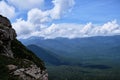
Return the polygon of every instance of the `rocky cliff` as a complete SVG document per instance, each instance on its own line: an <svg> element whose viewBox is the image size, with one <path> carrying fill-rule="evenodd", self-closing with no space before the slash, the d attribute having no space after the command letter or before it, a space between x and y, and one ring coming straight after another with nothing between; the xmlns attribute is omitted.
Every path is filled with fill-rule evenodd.
<svg viewBox="0 0 120 80"><path fill-rule="evenodd" d="M11 23L10 22L8 18L7 20L7 18L0 15L0 80L48 80L48 76L47 71L45 67L44 62L37 57L23 45L22 44L22 43L17 40L16 37L17 36L15 31L12 27Z"/></svg>

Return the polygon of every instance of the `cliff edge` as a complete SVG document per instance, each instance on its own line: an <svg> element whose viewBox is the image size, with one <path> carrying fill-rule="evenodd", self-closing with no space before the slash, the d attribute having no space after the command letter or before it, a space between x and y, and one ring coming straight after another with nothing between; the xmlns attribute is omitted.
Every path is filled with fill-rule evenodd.
<svg viewBox="0 0 120 80"><path fill-rule="evenodd" d="M20 42L16 39L17 34L16 33L14 29L13 29L11 24L8 18L4 17L1 14L0 16L0 80L48 80L48 74L43 61L38 58L35 54L30 51Z"/></svg>

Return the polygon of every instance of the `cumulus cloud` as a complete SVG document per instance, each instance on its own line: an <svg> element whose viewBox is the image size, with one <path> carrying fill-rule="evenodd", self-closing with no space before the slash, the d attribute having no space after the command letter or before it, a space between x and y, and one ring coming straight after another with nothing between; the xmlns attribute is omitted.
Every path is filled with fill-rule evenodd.
<svg viewBox="0 0 120 80"><path fill-rule="evenodd" d="M42 29L46 28L46 26L41 24L40 25L32 23L28 21L26 21L21 18L19 19L17 19L17 21L13 23L12 24L13 27L16 31L19 39L20 38L28 38L35 35L36 33L41 31ZM37 35L38 35L38 34L37 33Z"/></svg>
<svg viewBox="0 0 120 80"><path fill-rule="evenodd" d="M115 32L119 32L120 28L120 25L118 25L116 20L115 20L111 22L109 22L107 23L102 26L99 31L100 31L101 34L111 34L111 32L114 33Z"/></svg>
<svg viewBox="0 0 120 80"><path fill-rule="evenodd" d="M116 20L109 22L102 25L95 25L91 23L87 23L86 25L76 24L53 24L49 27L39 32L38 35L35 36L41 36L45 38L51 38L62 37L71 38L69 39L74 38L88 37L97 36L107 36L116 35L120 35L120 26L117 22Z"/></svg>
<svg viewBox="0 0 120 80"><path fill-rule="evenodd" d="M0 1L0 14L9 18L13 18L15 15L15 8L14 7L9 5L4 1Z"/></svg>
<svg viewBox="0 0 120 80"><path fill-rule="evenodd" d="M44 37L45 39L53 39L59 37L69 38L69 39L72 39L72 38L81 38L81 37L92 37L92 36L111 36L111 35L120 35L120 25L117 23L117 21L115 20L114 21L108 22L102 25L95 25L91 23L87 23L86 25L82 25L82 24L73 24L73 23L70 24L71 23L53 24L51 26L48 26L43 28L39 28L39 31L38 28L36 27L37 30L34 29L34 28L31 28L31 27L33 27L34 25L31 24L31 26L29 28L31 28L31 29L28 30L28 27L24 28L24 32L28 32L27 35L26 35L23 33L23 35L21 35L22 33L20 33L21 36L18 37L18 38L28 38L33 36L36 36L36 37ZM23 32L21 29L18 29L22 31L17 31L17 32ZM23 27L25 27L26 25L25 26L23 25ZM24 21L22 21L24 23ZM14 24L15 27L15 24ZM18 27L21 28L21 27ZM18 24L17 25L18 26ZM25 29L27 29L25 30ZM30 24L29 24L30 25ZM27 30L27 31L26 31Z"/></svg>
<svg viewBox="0 0 120 80"><path fill-rule="evenodd" d="M75 4L74 0L54 0L52 1L54 5L54 7L53 8L49 10L43 11L41 9L35 8L31 9L28 13L28 21L35 23L39 23L39 24L52 21L52 20L59 19L63 16L62 15L69 11L74 5Z"/></svg>
<svg viewBox="0 0 120 80"><path fill-rule="evenodd" d="M9 3L13 5L20 10L29 10L33 8L37 8L35 7L42 8L40 7L44 4L44 0L7 0Z"/></svg>
<svg viewBox="0 0 120 80"><path fill-rule="evenodd" d="M37 32L40 32L36 30L37 29L35 28L40 28L38 29L44 28L47 26L43 24L47 23L45 22L50 22L56 19L60 19L62 16L64 14L69 11L70 11L70 10L74 5L75 4L74 0L52 0L53 5L54 5L52 9L46 10L44 11L39 8L34 8L29 10L27 14L27 18L26 22L25 20L18 19L15 23L14 21L13 25L16 30L18 34L19 35L23 35L22 32L26 34L27 33L30 32L33 34L30 35L34 35L38 33ZM33 33L34 31L31 31L30 25L31 23L33 27L34 26L34 29L32 29L33 30L35 29L36 31L35 32L35 33ZM20 2L15 0L10 0L11 2L14 1L13 3L16 2ZM22 3L18 3L19 5ZM25 25L25 26L22 25L26 24ZM21 2L23 2L22 0ZM25 28L23 28L24 26ZM21 27L22 29L20 29ZM24 29L25 29L24 31L23 29ZM26 31L26 33L24 32ZM17 30L18 29L20 30Z"/></svg>
<svg viewBox="0 0 120 80"><path fill-rule="evenodd" d="M18 37L19 38L28 38L32 36L34 36L48 38L64 37L72 39L71 38L87 37L96 36L103 36L116 35L120 34L120 26L117 22L116 20L111 21L106 23L102 25L95 25L91 23L88 23L84 25L79 24L67 23L62 23L56 24L52 23L50 26L46 25L45 26L46 22L52 22L53 20L60 19L64 13L69 12L74 5L75 4L74 0L52 0L53 6L54 4L53 8L52 8L48 10L44 10L44 11L39 8L34 8L35 4L36 5L38 4L35 2L39 1L40 4L44 2L44 0L36 0L32 7L28 8L28 5L24 6L24 3L27 1L28 1L29 5L30 5L32 1L33 0L20 1L22 2L15 0L10 0L11 2L13 1L13 4L17 3L16 6L21 7L23 2L23 7L26 7L26 9L30 9L27 14L27 20L19 19L15 22L12 24L16 31L17 31Z"/></svg>
<svg viewBox="0 0 120 80"><path fill-rule="evenodd" d="M51 18L49 16L49 12L47 11L41 11L40 9L36 8L33 9L28 12L28 21L35 24L40 24L51 21Z"/></svg>
<svg viewBox="0 0 120 80"><path fill-rule="evenodd" d="M35 28L34 25L21 19L19 19L16 21L17 22L12 24L14 29L16 30L18 36L21 37L24 35L25 36L30 35L34 30L35 32Z"/></svg>
<svg viewBox="0 0 120 80"><path fill-rule="evenodd" d="M52 18L53 19L59 19L60 18L62 14L66 13L67 10L68 12L71 8L72 7L73 7L75 3L74 0L54 0L52 1L54 5L54 7L51 11L50 15Z"/></svg>

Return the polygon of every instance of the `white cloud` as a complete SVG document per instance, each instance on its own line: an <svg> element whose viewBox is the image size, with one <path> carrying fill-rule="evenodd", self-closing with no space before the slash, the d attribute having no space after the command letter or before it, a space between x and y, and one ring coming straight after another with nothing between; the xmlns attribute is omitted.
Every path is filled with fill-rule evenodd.
<svg viewBox="0 0 120 80"><path fill-rule="evenodd" d="M13 23L13 27L14 27L18 35L18 38L28 38L32 36L37 36L47 38L54 38L58 37L75 38L84 37L99 36L104 36L115 35L119 34L120 36L120 26L117 22L116 20L106 23L102 25L95 25L91 23L88 23L84 25L79 24L67 23L53 24L49 26L45 25L46 22L51 22L56 19L60 19L62 16L64 14L70 10L74 5L75 4L74 0L52 0L52 2L54 5L55 6L51 9L44 11L43 11L39 8L35 8L33 7L28 11L27 16L27 20L19 19L15 22ZM15 0L10 0L12 3L12 1L16 2L20 2ZM25 9L29 9L26 7L27 5L22 7L25 7L27 8ZM22 0L21 3L18 5L22 5ZM29 0L25 0L27 1Z"/></svg>
<svg viewBox="0 0 120 80"><path fill-rule="evenodd" d="M62 37L71 38L69 39L74 38L86 37L97 36L107 36L116 35L120 35L120 26L115 20L110 22L109 22L99 26L97 26L91 23L85 24L87 25L75 24L53 24L49 27L45 29L41 30L43 31L37 32L38 33L34 36L41 36L47 38L51 38Z"/></svg>
<svg viewBox="0 0 120 80"><path fill-rule="evenodd" d="M33 9L28 12L28 21L31 22L35 24L39 24L51 21L51 18L49 16L49 12L47 11L41 11L40 9L36 8Z"/></svg>
<svg viewBox="0 0 120 80"><path fill-rule="evenodd" d="M14 7L9 5L4 1L0 1L0 14L9 18L13 18L15 15L15 8Z"/></svg>
<svg viewBox="0 0 120 80"><path fill-rule="evenodd" d="M117 30L120 30L120 25L118 25L116 20L115 20L111 22L109 22L105 24L101 27L100 32L102 33L111 34L109 33L113 32Z"/></svg>
<svg viewBox="0 0 120 80"><path fill-rule="evenodd" d="M26 21L22 19L17 19L17 21L12 24L13 28L15 29L17 33L17 37L20 38L28 38L32 36L35 36L38 31L39 33L42 29L46 28L46 25L39 24L35 24L28 21ZM38 34L37 33L37 35L38 35Z"/></svg>
<svg viewBox="0 0 120 80"><path fill-rule="evenodd" d="M74 0L54 0L52 1L54 5L54 7L51 11L51 14L50 14L53 20L54 19L59 19L62 15L63 14L67 12L65 11L68 11L73 7L75 3Z"/></svg>
<svg viewBox="0 0 120 80"><path fill-rule="evenodd" d="M83 34L87 34L85 35L89 34L94 27L92 23L89 23L87 24L82 28L80 32Z"/></svg>
<svg viewBox="0 0 120 80"><path fill-rule="evenodd" d="M29 10L33 8L38 8L36 7L40 8L42 8L40 7L44 4L44 0L7 0L9 3L13 5L20 10Z"/></svg>
<svg viewBox="0 0 120 80"><path fill-rule="evenodd" d="M48 27L40 28L39 29L36 27L37 30L36 31L34 26L33 28L34 25L30 24L29 29L28 28L28 27L25 28L25 26L28 26L28 25L25 25L24 21L22 21L23 23L23 31L20 29L18 29L22 31L18 31L16 32L21 32L19 37L17 38L28 38L33 36L40 37L44 37L46 39L50 38L52 39L58 37L60 37L71 38L69 39L74 38L86 37L99 36L107 36L116 35L120 35L120 26L116 21L112 21L104 24L102 25L97 26L91 23L89 23L85 25L68 23L56 24L52 24L52 25ZM27 34L23 33L22 35L22 32L28 32ZM17 23L18 28L17 29L22 27L18 26L18 24ZM15 27L15 24L14 25Z"/></svg>
<svg viewBox="0 0 120 80"><path fill-rule="evenodd" d="M14 29L16 30L18 37L21 37L22 39L22 36L27 36L31 34L31 33L35 31L35 29L34 25L21 19L19 19L16 21L17 22L12 24Z"/></svg>
<svg viewBox="0 0 120 80"><path fill-rule="evenodd" d="M14 21L13 25L17 32L20 38L21 35L23 39L23 37L24 35L28 37L28 34L32 36L33 35L37 35L40 31L38 31L38 27L39 29L40 30L46 27L43 25L47 22L50 22L56 19L59 19L64 13L69 11L74 5L75 4L74 0L54 0L52 1L54 5L54 6L53 8L49 10L43 11L39 8L35 8L31 7L34 9L30 9L27 14L27 19L26 21L21 19L18 19L15 23ZM19 3L19 1L18 1L14 0L10 0L11 2L13 1L13 5L14 4L17 3L17 4L16 4L17 7L17 5L18 4L18 6L18 8L20 4L21 5L22 3ZM24 7L26 7L28 5L24 6L24 3L23 6ZM21 2L22 2L24 1L20 1Z"/></svg>
<svg viewBox="0 0 120 80"><path fill-rule="evenodd" d="M69 11L74 5L75 4L74 0L54 0L52 1L54 5L54 7L53 8L49 10L43 11L42 10L37 8L31 9L28 13L28 21L39 24L52 21L52 20L56 19L60 19L64 13Z"/></svg>

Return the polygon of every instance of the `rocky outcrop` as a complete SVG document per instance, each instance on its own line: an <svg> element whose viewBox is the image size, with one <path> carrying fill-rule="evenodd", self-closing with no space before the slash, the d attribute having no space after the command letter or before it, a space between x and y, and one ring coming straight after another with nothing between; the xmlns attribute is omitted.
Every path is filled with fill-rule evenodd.
<svg viewBox="0 0 120 80"><path fill-rule="evenodd" d="M7 18L0 15L0 58L1 56L0 60L2 63L2 67L7 67L8 70L10 70L6 72L8 78L6 79L9 80L48 80L48 74L43 62L38 58L30 51L17 40L16 37L17 36L15 31L12 27L11 23L10 22ZM8 63L5 62L8 61ZM0 66L1 68L1 64ZM0 74L2 74L1 72ZM3 77L5 77L4 75ZM1 76L0 79L1 80ZM6 58L8 59L5 59Z"/></svg>
<svg viewBox="0 0 120 80"><path fill-rule="evenodd" d="M8 69L12 72L9 73L15 76L18 76L20 78L18 79L27 80L48 80L48 74L46 70L42 70L34 64L33 64L26 68L18 68L18 66L11 64L12 65L7 65Z"/></svg>
<svg viewBox="0 0 120 80"><path fill-rule="evenodd" d="M13 57L13 52L11 50L11 41L15 39L16 37L17 36L15 31L12 27L9 20L6 18L0 15L0 46L2 49L1 48L0 53L9 57Z"/></svg>
<svg viewBox="0 0 120 80"><path fill-rule="evenodd" d="M13 74L20 77L21 78L25 80L27 79L30 80L48 80L48 76L47 71L40 71L42 70L35 65L30 65L30 67L26 68L21 68L14 71ZM26 75L27 75L27 76L26 77Z"/></svg>

